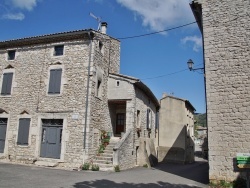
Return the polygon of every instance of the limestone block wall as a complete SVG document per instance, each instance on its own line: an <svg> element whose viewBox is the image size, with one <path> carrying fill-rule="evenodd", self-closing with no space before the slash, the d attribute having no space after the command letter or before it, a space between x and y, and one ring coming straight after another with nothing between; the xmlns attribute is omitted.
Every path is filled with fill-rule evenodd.
<svg viewBox="0 0 250 188"><path fill-rule="evenodd" d="M206 79L208 130L209 166L210 166L209 175L210 180L226 180L231 181L239 175L234 168L234 159L237 153L249 153L250 149L250 129L249 125L250 121L250 73L250 29L249 25L250 21L250 5L249 0L241 0L231 1L223 0L219 1L213 0L203 1L202 6L204 44Z"/></svg>
<svg viewBox="0 0 250 188"><path fill-rule="evenodd" d="M0 114L0 117L7 117L8 121L6 137L6 142L5 152L0 155L13 161L25 162L31 163L40 158L41 136L41 119L63 119L63 124L61 154L59 161L61 166L70 167L79 167L89 155L89 151L93 153L98 146L98 130L102 128L101 126L109 126L107 116L108 107L107 102L107 77L110 66L114 66L112 70L115 72L119 70L119 41L110 41L112 49L116 49L116 53L111 54L109 48L105 48L103 55L98 48L97 41L93 42L90 66L89 102L87 128L87 146L85 150L83 145L85 118L85 108L87 88L87 81L89 58L90 45L88 37L81 37L81 39L77 39L58 42L48 42L40 44L24 45L13 46L13 48L0 48L0 71L1 75L0 80L2 84L3 72L10 71L14 73L12 87L12 92L11 96L0 96L0 107L6 111L6 114ZM20 146L16 144L18 131L19 121L21 117L27 117L31 119L29 138L29 142L28 146ZM48 90L50 70L54 68L62 68L62 73L61 90L60 94L52 95L48 95ZM102 84L102 96L96 97L96 76L95 74L98 69L103 75ZM55 45L64 45L64 55L60 56L53 56ZM16 56L15 60L7 60L7 50L16 50ZM97 119L104 116L104 119Z"/></svg>

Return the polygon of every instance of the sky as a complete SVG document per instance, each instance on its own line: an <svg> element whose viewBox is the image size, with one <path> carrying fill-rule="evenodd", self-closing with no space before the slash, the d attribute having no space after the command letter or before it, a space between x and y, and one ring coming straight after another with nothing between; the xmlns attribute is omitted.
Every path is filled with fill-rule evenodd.
<svg viewBox="0 0 250 188"><path fill-rule="evenodd" d="M187 67L187 61L192 58L195 68L202 68L203 64L202 41L201 34L196 23L189 5L190 0L0 0L0 41L22 38L82 29L98 29L98 21L89 14L91 13L103 21L108 23L107 34L120 40L121 44L121 50L120 73L126 75L138 78L149 87L158 100L162 98L163 93L187 100L193 105L197 113L206 113L204 81L204 76L201 71L189 71Z"/></svg>

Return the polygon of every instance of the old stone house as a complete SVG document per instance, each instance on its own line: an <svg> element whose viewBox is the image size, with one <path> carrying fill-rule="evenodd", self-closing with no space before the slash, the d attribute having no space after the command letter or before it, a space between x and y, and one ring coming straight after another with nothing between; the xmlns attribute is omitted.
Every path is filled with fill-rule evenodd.
<svg viewBox="0 0 250 188"><path fill-rule="evenodd" d="M170 95L164 94L160 101L160 105L161 107L159 111L159 141L157 150L158 154L158 158L159 162L172 162L185 164L186 163L190 163L194 162L194 149L195 151L194 142L194 115L195 109L192 105L188 100L183 99Z"/></svg>
<svg viewBox="0 0 250 188"><path fill-rule="evenodd" d="M109 99L109 89L119 88L117 80L112 87L108 84L115 74L119 74L120 64L120 42L106 34L107 25L104 21L101 26L101 32L90 29L73 31L6 41L0 42L0 88L1 92L0 99L0 156L1 160L25 163L73 168L78 167L86 162L94 161L101 141L101 135L105 130L112 138L117 137L122 139L113 140L116 146L115 161L112 156L110 162L120 166L122 161L129 161L127 166L121 168L129 168L136 164L136 143L138 139L136 129L136 118L139 109L141 116L141 126L144 131L146 114L150 110L153 118L158 107L154 96L146 86L137 80L132 86L138 85L140 92L129 90L132 97L124 98L122 93L115 91L121 100ZM143 108L137 109L133 102L138 99L142 101L146 100ZM154 121L152 118L152 124L146 130L153 135L155 130L153 125ZM124 144L131 144L127 149ZM149 100L153 103L148 104Z"/></svg>
<svg viewBox="0 0 250 188"><path fill-rule="evenodd" d="M250 131L249 127L250 119L250 63L250 11L250 4L249 0L237 0L233 1L221 0L220 1L212 0L207 1L203 0L195 0L190 4L203 37L204 53L204 59L206 82L207 110L207 114L209 161L209 178L212 182L221 180L232 181L239 176L244 176L245 169L239 169L235 160L237 153L250 153Z"/></svg>

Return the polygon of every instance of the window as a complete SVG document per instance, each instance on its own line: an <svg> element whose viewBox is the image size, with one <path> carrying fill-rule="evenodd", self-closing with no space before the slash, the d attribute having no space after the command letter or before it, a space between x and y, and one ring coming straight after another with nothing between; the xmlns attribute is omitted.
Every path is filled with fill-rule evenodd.
<svg viewBox="0 0 250 188"><path fill-rule="evenodd" d="M61 84L62 69L52 69L51 68L50 73L49 87L48 92L50 94L60 94Z"/></svg>
<svg viewBox="0 0 250 188"><path fill-rule="evenodd" d="M55 46L54 49L54 54L55 56L59 56L63 55L64 49L64 45L57 45L59 46Z"/></svg>
<svg viewBox="0 0 250 188"><path fill-rule="evenodd" d="M101 80L98 80L97 85L97 95L96 93L97 97L101 97Z"/></svg>
<svg viewBox="0 0 250 188"><path fill-rule="evenodd" d="M15 50L12 50L8 51L8 60L14 60L15 59L15 55L16 51Z"/></svg>
<svg viewBox="0 0 250 188"><path fill-rule="evenodd" d="M152 114L150 109L147 109L147 129L151 129L152 121Z"/></svg>
<svg viewBox="0 0 250 188"><path fill-rule="evenodd" d="M17 144L20 145L28 145L29 132L30 124L30 118L20 118L19 121L19 126L18 135Z"/></svg>
<svg viewBox="0 0 250 188"><path fill-rule="evenodd" d="M13 77L13 73L4 73L3 75L3 79L2 86L1 95L10 95L11 93L12 81Z"/></svg>

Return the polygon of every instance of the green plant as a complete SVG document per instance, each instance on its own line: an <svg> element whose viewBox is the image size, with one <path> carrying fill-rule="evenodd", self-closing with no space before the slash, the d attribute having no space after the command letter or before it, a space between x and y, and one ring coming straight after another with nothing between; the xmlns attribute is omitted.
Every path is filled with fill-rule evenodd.
<svg viewBox="0 0 250 188"><path fill-rule="evenodd" d="M146 164L144 164L143 167L148 168L148 165Z"/></svg>
<svg viewBox="0 0 250 188"><path fill-rule="evenodd" d="M89 170L90 164L88 163L84 163L82 166L82 170Z"/></svg>
<svg viewBox="0 0 250 188"><path fill-rule="evenodd" d="M100 145L99 150L98 148L98 153L104 153L105 147L104 145Z"/></svg>
<svg viewBox="0 0 250 188"><path fill-rule="evenodd" d="M93 164L91 170L94 171L99 171L99 166L97 164Z"/></svg>
<svg viewBox="0 0 250 188"><path fill-rule="evenodd" d="M116 172L120 172L120 168L119 165L115 165L114 168L115 173Z"/></svg>

